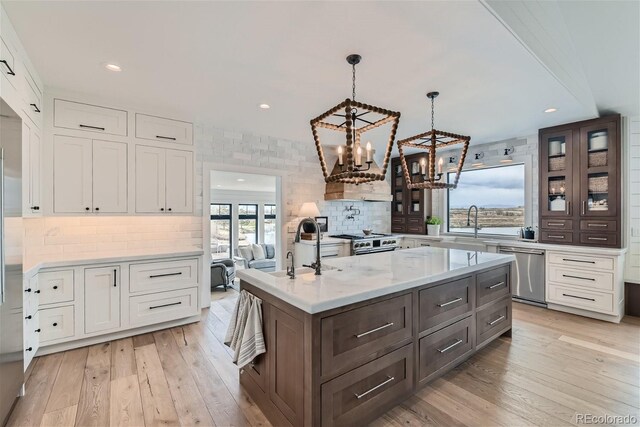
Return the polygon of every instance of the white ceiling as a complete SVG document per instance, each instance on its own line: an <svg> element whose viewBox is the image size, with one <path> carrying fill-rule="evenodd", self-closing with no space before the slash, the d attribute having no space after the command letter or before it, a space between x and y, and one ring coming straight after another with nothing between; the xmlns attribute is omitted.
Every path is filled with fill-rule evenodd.
<svg viewBox="0 0 640 427"><path fill-rule="evenodd" d="M228 172L222 171L211 171L211 188L214 192L222 190L276 193L276 177L272 176L256 174Z"/></svg>
<svg viewBox="0 0 640 427"><path fill-rule="evenodd" d="M540 14L515 10L503 20L490 2L421 2L198 2L2 1L35 66L49 88L71 90L118 102L170 111L182 119L207 122L221 128L241 130L312 143L309 120L351 95L351 71L344 57L353 52L364 55L358 70L357 100L402 112L398 137L405 138L429 127L429 107L424 93L434 89L442 92L436 103L436 128L472 136L472 144L532 134L540 127L592 117L599 111L614 110L628 115L640 115L638 103L638 2L559 2L556 8L562 10L545 26L553 42L553 27L566 23L555 39L560 47L572 46L571 69L563 73L563 64L550 63L559 56L541 54L550 42L543 39L534 44L514 22L539 18ZM112 74L100 66L107 61L119 63L124 71ZM371 140L379 151L387 141ZM258 104L266 102L273 108L260 111ZM555 114L542 113L548 107L559 108Z"/></svg>

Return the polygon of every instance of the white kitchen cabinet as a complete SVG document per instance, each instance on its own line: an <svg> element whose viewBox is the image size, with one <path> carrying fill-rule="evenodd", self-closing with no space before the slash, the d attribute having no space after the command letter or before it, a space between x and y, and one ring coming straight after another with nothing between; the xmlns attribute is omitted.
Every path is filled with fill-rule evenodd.
<svg viewBox="0 0 640 427"><path fill-rule="evenodd" d="M53 163L54 175L53 180L54 192L54 204L53 209L55 213L73 213L90 212L92 208L92 143L91 139L54 135Z"/></svg>
<svg viewBox="0 0 640 427"><path fill-rule="evenodd" d="M127 213L127 145L123 143L55 135L54 140L54 213Z"/></svg>
<svg viewBox="0 0 640 427"><path fill-rule="evenodd" d="M38 85L25 64L21 64L22 87L21 91L24 103L24 112L39 128L42 122L42 102L43 96L42 91Z"/></svg>
<svg viewBox="0 0 640 427"><path fill-rule="evenodd" d="M90 268L85 269L84 276L85 312L84 326L86 334L102 331L110 330L120 327L120 266L108 266L110 267Z"/></svg>
<svg viewBox="0 0 640 427"><path fill-rule="evenodd" d="M73 304L65 306L43 309L39 310L39 329L41 329L40 336L40 344L72 337L75 335L75 312Z"/></svg>
<svg viewBox="0 0 640 427"><path fill-rule="evenodd" d="M165 180L166 198L166 209L168 212L181 213L189 213L193 211L193 153L189 151L185 151L168 149L166 152Z"/></svg>
<svg viewBox="0 0 640 427"><path fill-rule="evenodd" d="M176 150L138 145L136 149L136 159L135 163L136 177L136 213L189 213L193 211L193 153L189 151Z"/></svg>
<svg viewBox="0 0 640 427"><path fill-rule="evenodd" d="M110 108L63 100L55 98L54 103L53 119L54 127L71 129L125 136L127 135L127 120L128 116L127 111Z"/></svg>
<svg viewBox="0 0 640 427"><path fill-rule="evenodd" d="M12 86L16 87L16 73L15 56L2 37L0 37L0 72Z"/></svg>
<svg viewBox="0 0 640 427"><path fill-rule="evenodd" d="M193 124L186 122L163 118L142 114L135 114L135 132L136 138L179 144L192 145L193 141L192 135L193 131Z"/></svg>
<svg viewBox="0 0 640 427"><path fill-rule="evenodd" d="M41 139L40 132L31 120L22 120L22 127L23 151L23 212L25 216L36 216L42 213L41 200L41 171L42 167L41 160Z"/></svg>
<svg viewBox="0 0 640 427"><path fill-rule="evenodd" d="M98 140L93 140L92 186L93 192L93 212L114 213L126 213L127 209L128 177L127 144L122 143Z"/></svg>

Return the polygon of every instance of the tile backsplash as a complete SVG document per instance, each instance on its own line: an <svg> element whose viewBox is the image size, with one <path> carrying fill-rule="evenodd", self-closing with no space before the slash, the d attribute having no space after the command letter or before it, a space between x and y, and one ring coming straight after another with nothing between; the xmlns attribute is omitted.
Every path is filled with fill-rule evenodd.
<svg viewBox="0 0 640 427"><path fill-rule="evenodd" d="M80 255L99 254L122 250L126 251L150 249L163 249L193 247L202 247L202 217L192 216L174 216L170 217L148 216L127 216L117 217L60 217L28 218L24 219L24 248L26 257L45 257L49 260L62 259Z"/></svg>

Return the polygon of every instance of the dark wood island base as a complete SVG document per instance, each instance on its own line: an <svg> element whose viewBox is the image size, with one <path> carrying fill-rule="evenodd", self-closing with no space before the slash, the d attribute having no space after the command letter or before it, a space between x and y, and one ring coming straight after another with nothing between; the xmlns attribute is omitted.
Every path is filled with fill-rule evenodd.
<svg viewBox="0 0 640 427"><path fill-rule="evenodd" d="M240 371L240 383L275 426L346 426L363 425L375 419L428 383L458 365L501 335L511 336L512 319L511 300L512 262L499 266L395 293L315 314L305 312L245 281L241 281L241 288L263 299L264 330L267 352Z"/></svg>

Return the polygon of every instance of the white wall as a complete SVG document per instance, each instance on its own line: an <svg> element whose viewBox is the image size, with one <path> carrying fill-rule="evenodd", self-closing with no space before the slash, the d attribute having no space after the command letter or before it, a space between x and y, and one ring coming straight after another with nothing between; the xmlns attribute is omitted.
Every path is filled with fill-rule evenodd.
<svg viewBox="0 0 640 427"><path fill-rule="evenodd" d="M626 121L626 130L625 134L627 143L623 152L623 159L626 159L626 167L627 171L624 183L624 196L623 201L625 208L625 243L628 248L626 259L625 277L625 281L640 284L640 117L636 117Z"/></svg>

